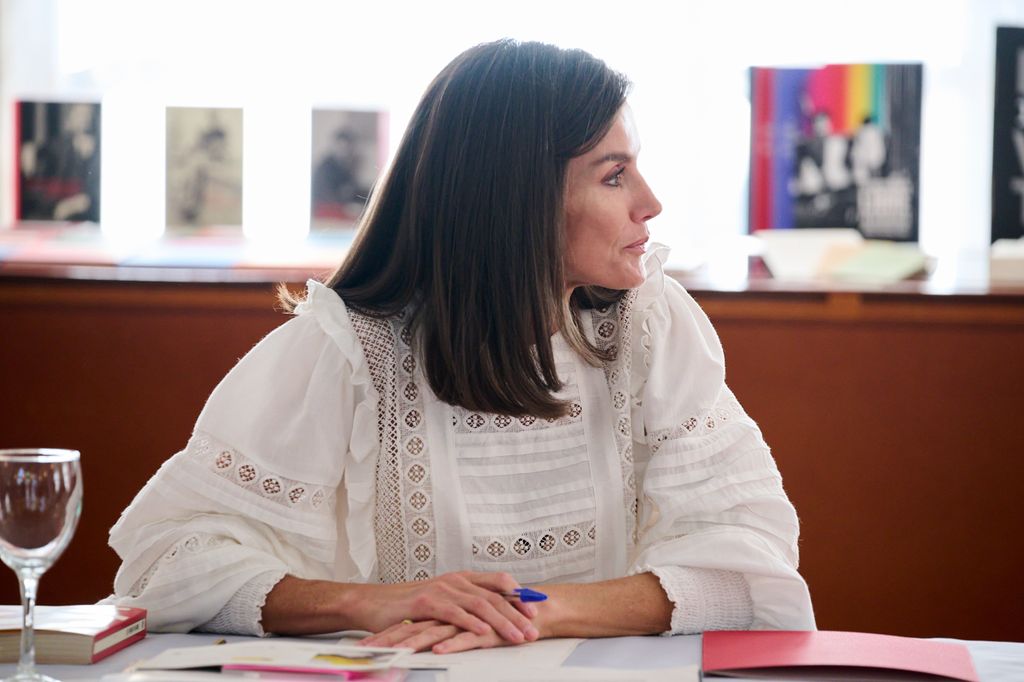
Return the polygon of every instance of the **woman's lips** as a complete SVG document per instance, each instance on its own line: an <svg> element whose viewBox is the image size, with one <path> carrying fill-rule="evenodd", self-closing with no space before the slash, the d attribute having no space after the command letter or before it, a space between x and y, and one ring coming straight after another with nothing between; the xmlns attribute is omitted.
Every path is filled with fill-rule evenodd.
<svg viewBox="0 0 1024 682"><path fill-rule="evenodd" d="M649 238L645 237L641 239L626 246L625 250L638 252L642 254L646 250L645 246Z"/></svg>

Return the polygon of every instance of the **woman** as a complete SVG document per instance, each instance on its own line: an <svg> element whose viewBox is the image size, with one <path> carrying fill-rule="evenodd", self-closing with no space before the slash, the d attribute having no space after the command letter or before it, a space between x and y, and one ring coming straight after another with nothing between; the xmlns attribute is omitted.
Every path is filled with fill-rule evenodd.
<svg viewBox="0 0 1024 682"><path fill-rule="evenodd" d="M796 570L798 523L766 444L725 385L721 346L707 318L681 287L661 273L662 249L646 255L647 223L661 208L635 165L639 146L626 99L628 81L588 54L540 44L501 41L469 49L440 72L417 108L388 175L376 189L350 254L326 286L312 281L303 301L289 300L296 316L260 342L220 383L200 415L192 438L151 480L111 531L111 543L124 560L115 584L117 602L147 606L154 630L300 634L358 628L375 632L366 642L448 652L555 636L603 636L729 628L814 628L808 591ZM548 601L527 605L502 596L523 584L542 585Z"/></svg>

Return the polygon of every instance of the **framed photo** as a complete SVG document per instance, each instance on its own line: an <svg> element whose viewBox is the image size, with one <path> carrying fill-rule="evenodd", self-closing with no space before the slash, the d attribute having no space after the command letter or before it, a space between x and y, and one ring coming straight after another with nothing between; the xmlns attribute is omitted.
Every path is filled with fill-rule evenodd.
<svg viewBox="0 0 1024 682"><path fill-rule="evenodd" d="M1024 238L1024 27L1005 27L997 27L996 46L992 171L992 193L991 240Z"/></svg>
<svg viewBox="0 0 1024 682"><path fill-rule="evenodd" d="M345 229L353 227L363 211L371 189L386 158L386 114L378 111L356 111L317 109L312 112L311 230Z"/></svg>
<svg viewBox="0 0 1024 682"><path fill-rule="evenodd" d="M214 226L236 226L240 228L242 224L242 170L243 114L241 108L201 108L169 107L167 111L166 144L166 223L169 231Z"/></svg>
<svg viewBox="0 0 1024 682"><path fill-rule="evenodd" d="M98 223L100 218L100 107L99 103L20 101L16 105L17 163L16 220L21 221L86 221Z"/></svg>

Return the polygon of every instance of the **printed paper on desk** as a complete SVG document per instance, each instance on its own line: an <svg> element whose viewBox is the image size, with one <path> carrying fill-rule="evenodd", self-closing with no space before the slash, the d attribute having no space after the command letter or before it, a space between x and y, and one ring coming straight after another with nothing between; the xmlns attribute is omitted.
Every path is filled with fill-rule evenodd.
<svg viewBox="0 0 1024 682"><path fill-rule="evenodd" d="M463 652L441 655L425 652L411 654L399 660L396 665L403 668L420 669L444 669L472 665L489 667L493 670L500 670L511 666L524 667L559 667L573 652L583 640L575 638L554 638L514 646L472 650Z"/></svg>
<svg viewBox="0 0 1024 682"><path fill-rule="evenodd" d="M964 645L905 637L853 632L825 631L716 631L703 634L703 669L705 675L722 675L762 679L899 680L956 680L966 682L979 682L969 651Z"/></svg>
<svg viewBox="0 0 1024 682"><path fill-rule="evenodd" d="M268 670L331 674L341 671L372 671L395 667L404 656L408 655L408 650L376 647L356 647L320 642L259 641L207 646L171 648L138 665L137 670L184 670L202 668L221 668L225 670Z"/></svg>
<svg viewBox="0 0 1024 682"><path fill-rule="evenodd" d="M496 670L492 667L462 666L449 670L447 674L446 682L479 682L484 679L490 682L698 682L700 678L698 666L694 665L680 668L639 670L625 670L601 668L575 667L530 667L502 670Z"/></svg>

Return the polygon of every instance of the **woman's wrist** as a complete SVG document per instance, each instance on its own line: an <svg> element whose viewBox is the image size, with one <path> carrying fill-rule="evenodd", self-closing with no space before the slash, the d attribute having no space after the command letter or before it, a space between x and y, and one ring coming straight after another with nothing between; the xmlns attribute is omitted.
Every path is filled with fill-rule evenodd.
<svg viewBox="0 0 1024 682"><path fill-rule="evenodd" d="M288 575L281 579L268 594L261 615L261 623L265 633L303 635L349 629L365 629L369 620L368 615L372 610L369 592L379 586L303 579Z"/></svg>
<svg viewBox="0 0 1024 682"><path fill-rule="evenodd" d="M541 589L549 596L546 601L535 604L538 613L532 620L540 635L539 639L553 638L571 636L566 632L571 630L571 598L568 590L563 588L572 586L550 585Z"/></svg>

